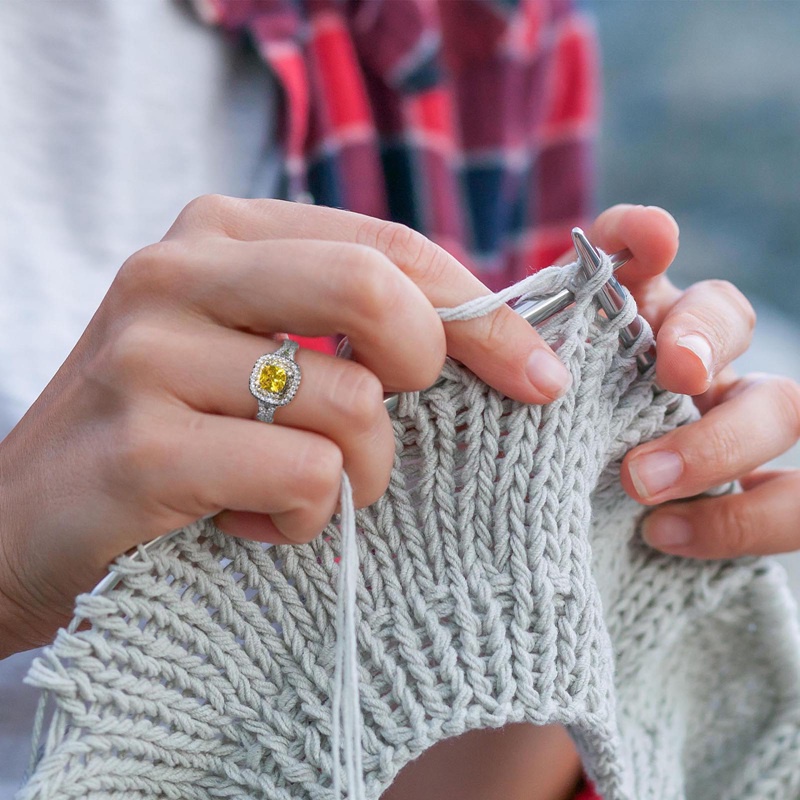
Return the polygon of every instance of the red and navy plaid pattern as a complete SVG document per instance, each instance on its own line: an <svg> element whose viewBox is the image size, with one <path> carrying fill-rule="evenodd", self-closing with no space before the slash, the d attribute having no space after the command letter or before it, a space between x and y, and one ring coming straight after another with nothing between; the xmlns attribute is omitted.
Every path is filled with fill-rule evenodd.
<svg viewBox="0 0 800 800"><path fill-rule="evenodd" d="M596 53L592 25L570 0L197 0L205 19L230 31L248 34L278 79L284 96L283 139L285 147L287 196L296 199L310 192L315 202L406 223L448 249L493 289L501 288L550 263L570 246L570 228L588 223L592 204L593 142L598 114Z"/></svg>

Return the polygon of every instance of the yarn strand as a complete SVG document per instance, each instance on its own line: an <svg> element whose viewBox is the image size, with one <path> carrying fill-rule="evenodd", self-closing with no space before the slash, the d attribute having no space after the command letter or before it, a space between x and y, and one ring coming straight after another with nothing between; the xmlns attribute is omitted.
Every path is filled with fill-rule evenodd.
<svg viewBox="0 0 800 800"><path fill-rule="evenodd" d="M343 470L340 494L341 515L340 522L342 544L337 588L335 669L333 681L332 714L333 785L335 797L341 797L341 741L343 732L344 760L348 791L348 800L365 800L366 794L363 776L363 759L361 739L363 722L361 713L358 678L358 660L356 626L356 592L358 564L354 502L351 483L347 474Z"/></svg>

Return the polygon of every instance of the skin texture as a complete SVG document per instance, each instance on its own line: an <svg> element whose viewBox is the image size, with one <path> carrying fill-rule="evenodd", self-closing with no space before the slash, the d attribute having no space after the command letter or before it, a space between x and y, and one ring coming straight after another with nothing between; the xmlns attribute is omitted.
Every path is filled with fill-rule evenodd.
<svg viewBox="0 0 800 800"><path fill-rule="evenodd" d="M434 308L455 305L488 290L452 257L409 228L342 211L268 200L247 200L210 196L189 203L162 241L128 258L73 352L19 424L0 445L0 641L3 655L46 642L68 617L76 593L91 589L117 554L209 513L229 533L271 542L305 542L317 535L336 507L342 466L351 474L358 506L374 502L387 485L394 445L381 391L422 389L434 381L448 352L505 394L526 402L545 403L558 394L558 365L535 331L506 307L483 319L442 324ZM666 388L698 394L705 420L630 453L621 476L627 490L647 503L689 496L754 468L798 439L798 388L784 379L735 379L725 365L749 344L754 316L747 301L729 283L702 283L681 294L663 275L678 248L678 226L665 211L637 206L617 206L601 215L589 233L594 242L610 252L628 246L635 257L620 273L658 332L659 379ZM797 477L764 475L744 478L749 489L733 509L730 497L675 506L675 512L702 522L708 549L753 549L798 546L788 533ZM274 425L259 423L245 380L258 356L279 346L272 336L279 331L304 335L347 334L355 351L356 364L303 350L297 357L305 375L294 402L276 412ZM645 452L665 447L675 450L687 467L666 491L651 499L639 496L630 469ZM699 357L677 341L691 332L708 337L715 379L711 380ZM759 518L758 538L745 529L767 502L784 511ZM715 529L717 516L742 529L734 538L725 538L731 527ZM533 353L553 367L528 374Z"/></svg>
<svg viewBox="0 0 800 800"><path fill-rule="evenodd" d="M456 738L439 742L403 769L389 788L382 796L382 800L439 800L443 798L457 798L461 800L568 800L574 796L581 774L580 759L565 729L554 725L537 727L523 722L488 731L473 731Z"/></svg>

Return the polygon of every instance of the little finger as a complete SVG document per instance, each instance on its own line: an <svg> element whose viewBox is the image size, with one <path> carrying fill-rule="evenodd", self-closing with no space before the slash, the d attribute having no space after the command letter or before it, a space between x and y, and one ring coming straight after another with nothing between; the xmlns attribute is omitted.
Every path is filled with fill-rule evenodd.
<svg viewBox="0 0 800 800"><path fill-rule="evenodd" d="M229 533L276 542L306 543L324 528L337 506L343 466L342 452L334 442L318 434L277 425L186 410L164 431L159 446L170 455L148 470L143 494L153 503L161 503L165 515L183 515L184 519L174 520L167 529L177 527L207 514L228 510L219 518L220 526ZM252 521L252 514L271 516L271 523L264 518L263 535L258 535L251 524L238 524L236 511L249 512L244 522Z"/></svg>

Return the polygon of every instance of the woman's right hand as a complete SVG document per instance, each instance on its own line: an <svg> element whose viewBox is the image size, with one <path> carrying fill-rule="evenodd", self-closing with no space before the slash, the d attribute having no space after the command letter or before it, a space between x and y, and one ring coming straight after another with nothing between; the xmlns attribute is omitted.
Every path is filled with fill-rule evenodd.
<svg viewBox="0 0 800 800"><path fill-rule="evenodd" d="M488 317L442 325L434 307L455 305L489 291L447 252L406 227L343 211L269 200L244 200L213 196L196 199L185 208L162 242L140 250L124 264L81 339L44 392L0 446L0 656L44 643L69 618L76 594L93 588L117 554L211 513L228 533L275 543L305 543L321 531L336 508L342 468L349 472L358 506L376 501L388 484L395 446L382 392L420 390L435 382L447 352L504 393L524 402L544 403L566 390L569 374L534 330L505 306ZM248 390L249 376L257 357L278 347L276 332L313 336L347 334L357 360L350 362L305 349L297 355L304 376L295 400L276 411L275 424L256 422L257 403Z"/></svg>

